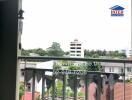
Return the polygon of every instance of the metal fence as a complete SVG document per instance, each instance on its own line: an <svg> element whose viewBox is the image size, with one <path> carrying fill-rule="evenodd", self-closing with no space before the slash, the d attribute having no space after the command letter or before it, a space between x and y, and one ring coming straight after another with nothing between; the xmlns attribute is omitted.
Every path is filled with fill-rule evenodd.
<svg viewBox="0 0 132 100"><path fill-rule="evenodd" d="M131 73L131 67L132 60L116 59L100 59L80 58L74 58L54 57L24 57L20 56L22 57L18 57L21 69L24 73L24 77L25 93L31 90L32 94L32 100L37 100L35 94L36 84L41 82L41 87L40 100L92 100L131 100L132 98L132 94L127 92L126 85L130 83L129 89L130 89L132 85L130 81L131 77L128 79L126 78L126 71L128 68ZM29 90L25 88L27 88L26 86L29 81L31 82L31 89ZM27 100L25 94L23 100ZM32 63L36 64L36 66L31 66ZM23 63L23 67L21 67L22 62Z"/></svg>

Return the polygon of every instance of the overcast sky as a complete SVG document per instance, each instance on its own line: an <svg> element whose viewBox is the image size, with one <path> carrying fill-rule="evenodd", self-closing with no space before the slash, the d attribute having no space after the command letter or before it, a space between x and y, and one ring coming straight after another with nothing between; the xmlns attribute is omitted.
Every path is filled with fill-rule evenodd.
<svg viewBox="0 0 132 100"><path fill-rule="evenodd" d="M23 0L23 10L25 11L24 15L24 19L23 22L24 22L22 38L22 45L24 49L38 48L42 48L45 49L51 46L52 42L56 42L60 43L61 47L65 51L69 50L69 43L75 39L77 39L82 42L85 49L99 49L103 50L104 49L109 50L130 49L131 35L131 0ZM124 7L124 16L122 17L111 17L111 12L110 7L117 5Z"/></svg>

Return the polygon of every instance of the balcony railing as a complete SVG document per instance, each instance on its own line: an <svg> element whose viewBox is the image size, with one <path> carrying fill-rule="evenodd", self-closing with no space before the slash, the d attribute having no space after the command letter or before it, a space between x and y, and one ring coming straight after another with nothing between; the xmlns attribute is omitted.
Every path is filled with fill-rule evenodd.
<svg viewBox="0 0 132 100"><path fill-rule="evenodd" d="M32 100L36 100L35 96L35 92L36 80L42 80L41 92L40 96L42 99L40 100L45 100L46 93L46 89L49 89L48 87L50 87L50 95L48 93L48 100L91 100L89 99L93 97L90 94L91 91L89 90L92 82L96 84L95 100L130 100L131 97L132 99L132 93L130 94L127 88L128 83L126 82L128 77L126 75L126 69L128 66L132 68L132 60L120 59L103 59L83 58L76 58L56 57L21 57L23 56L19 57L18 58L21 66L22 61L24 63L24 67L20 69L24 71L24 81L25 87L29 80L32 78L32 84L31 82L32 88ZM62 84L60 91L61 89L61 93L57 88L56 85L59 79ZM31 67L28 62L36 64L36 66L37 67ZM69 95L68 88L71 88L72 93L70 97ZM79 94L79 88L81 88L84 95ZM47 62L51 62L49 61L53 61L53 63L51 67ZM132 91L132 85L130 81L128 88L129 87L130 87ZM109 70L112 67L116 69L115 71ZM122 71L117 70L118 68L122 68ZM50 72L52 73L50 74L45 74ZM49 83L46 81L50 79ZM61 94L55 93L59 91L59 92ZM69 67L69 66L75 66L70 68ZM26 100L26 95L24 99L25 100ZM37 65L40 65L39 68ZM129 97L128 99L128 94L130 96ZM47 86L50 85L51 83L51 86ZM131 78L130 76L129 79ZM117 87L120 86L119 88Z"/></svg>

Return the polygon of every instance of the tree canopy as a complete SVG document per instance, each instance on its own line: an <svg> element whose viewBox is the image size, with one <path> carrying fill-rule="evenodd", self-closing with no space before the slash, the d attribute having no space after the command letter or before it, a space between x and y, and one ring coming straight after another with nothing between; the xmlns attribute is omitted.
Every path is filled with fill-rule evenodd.
<svg viewBox="0 0 132 100"><path fill-rule="evenodd" d="M50 46L52 47L47 48L48 57L49 56L63 56L64 54L64 52L61 48L59 43L55 42L52 42L54 43Z"/></svg>
<svg viewBox="0 0 132 100"><path fill-rule="evenodd" d="M22 49L21 54L23 56L30 56L31 53L38 54L40 56L63 56L64 54L64 52L61 48L59 43L55 42L52 42L54 43L50 46L52 47L50 47L45 50L44 50L41 48L34 49L30 49L26 50Z"/></svg>
<svg viewBox="0 0 132 100"><path fill-rule="evenodd" d="M64 52L61 48L60 44L56 42L53 42L51 46L45 50L41 49L43 48L30 49L26 50L22 49L21 54L23 56L32 56L30 55L31 53L38 54L40 56L59 56L68 55L70 54L69 51ZM118 51L117 50L113 51L99 50L89 50L85 49L84 52L84 57L87 58L126 58L126 54Z"/></svg>
<svg viewBox="0 0 132 100"><path fill-rule="evenodd" d="M124 53L122 53L116 50L114 51L98 50L86 50L85 48L84 52L84 56L87 58L91 57L94 58L99 58L103 57L108 58L126 58L126 54Z"/></svg>

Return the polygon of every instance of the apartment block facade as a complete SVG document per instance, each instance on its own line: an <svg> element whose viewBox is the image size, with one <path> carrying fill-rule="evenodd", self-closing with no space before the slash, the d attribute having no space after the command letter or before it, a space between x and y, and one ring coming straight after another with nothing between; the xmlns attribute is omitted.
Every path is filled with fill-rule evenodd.
<svg viewBox="0 0 132 100"><path fill-rule="evenodd" d="M84 51L83 47L82 42L80 42L76 39L72 42L70 42L70 57L84 58Z"/></svg>

